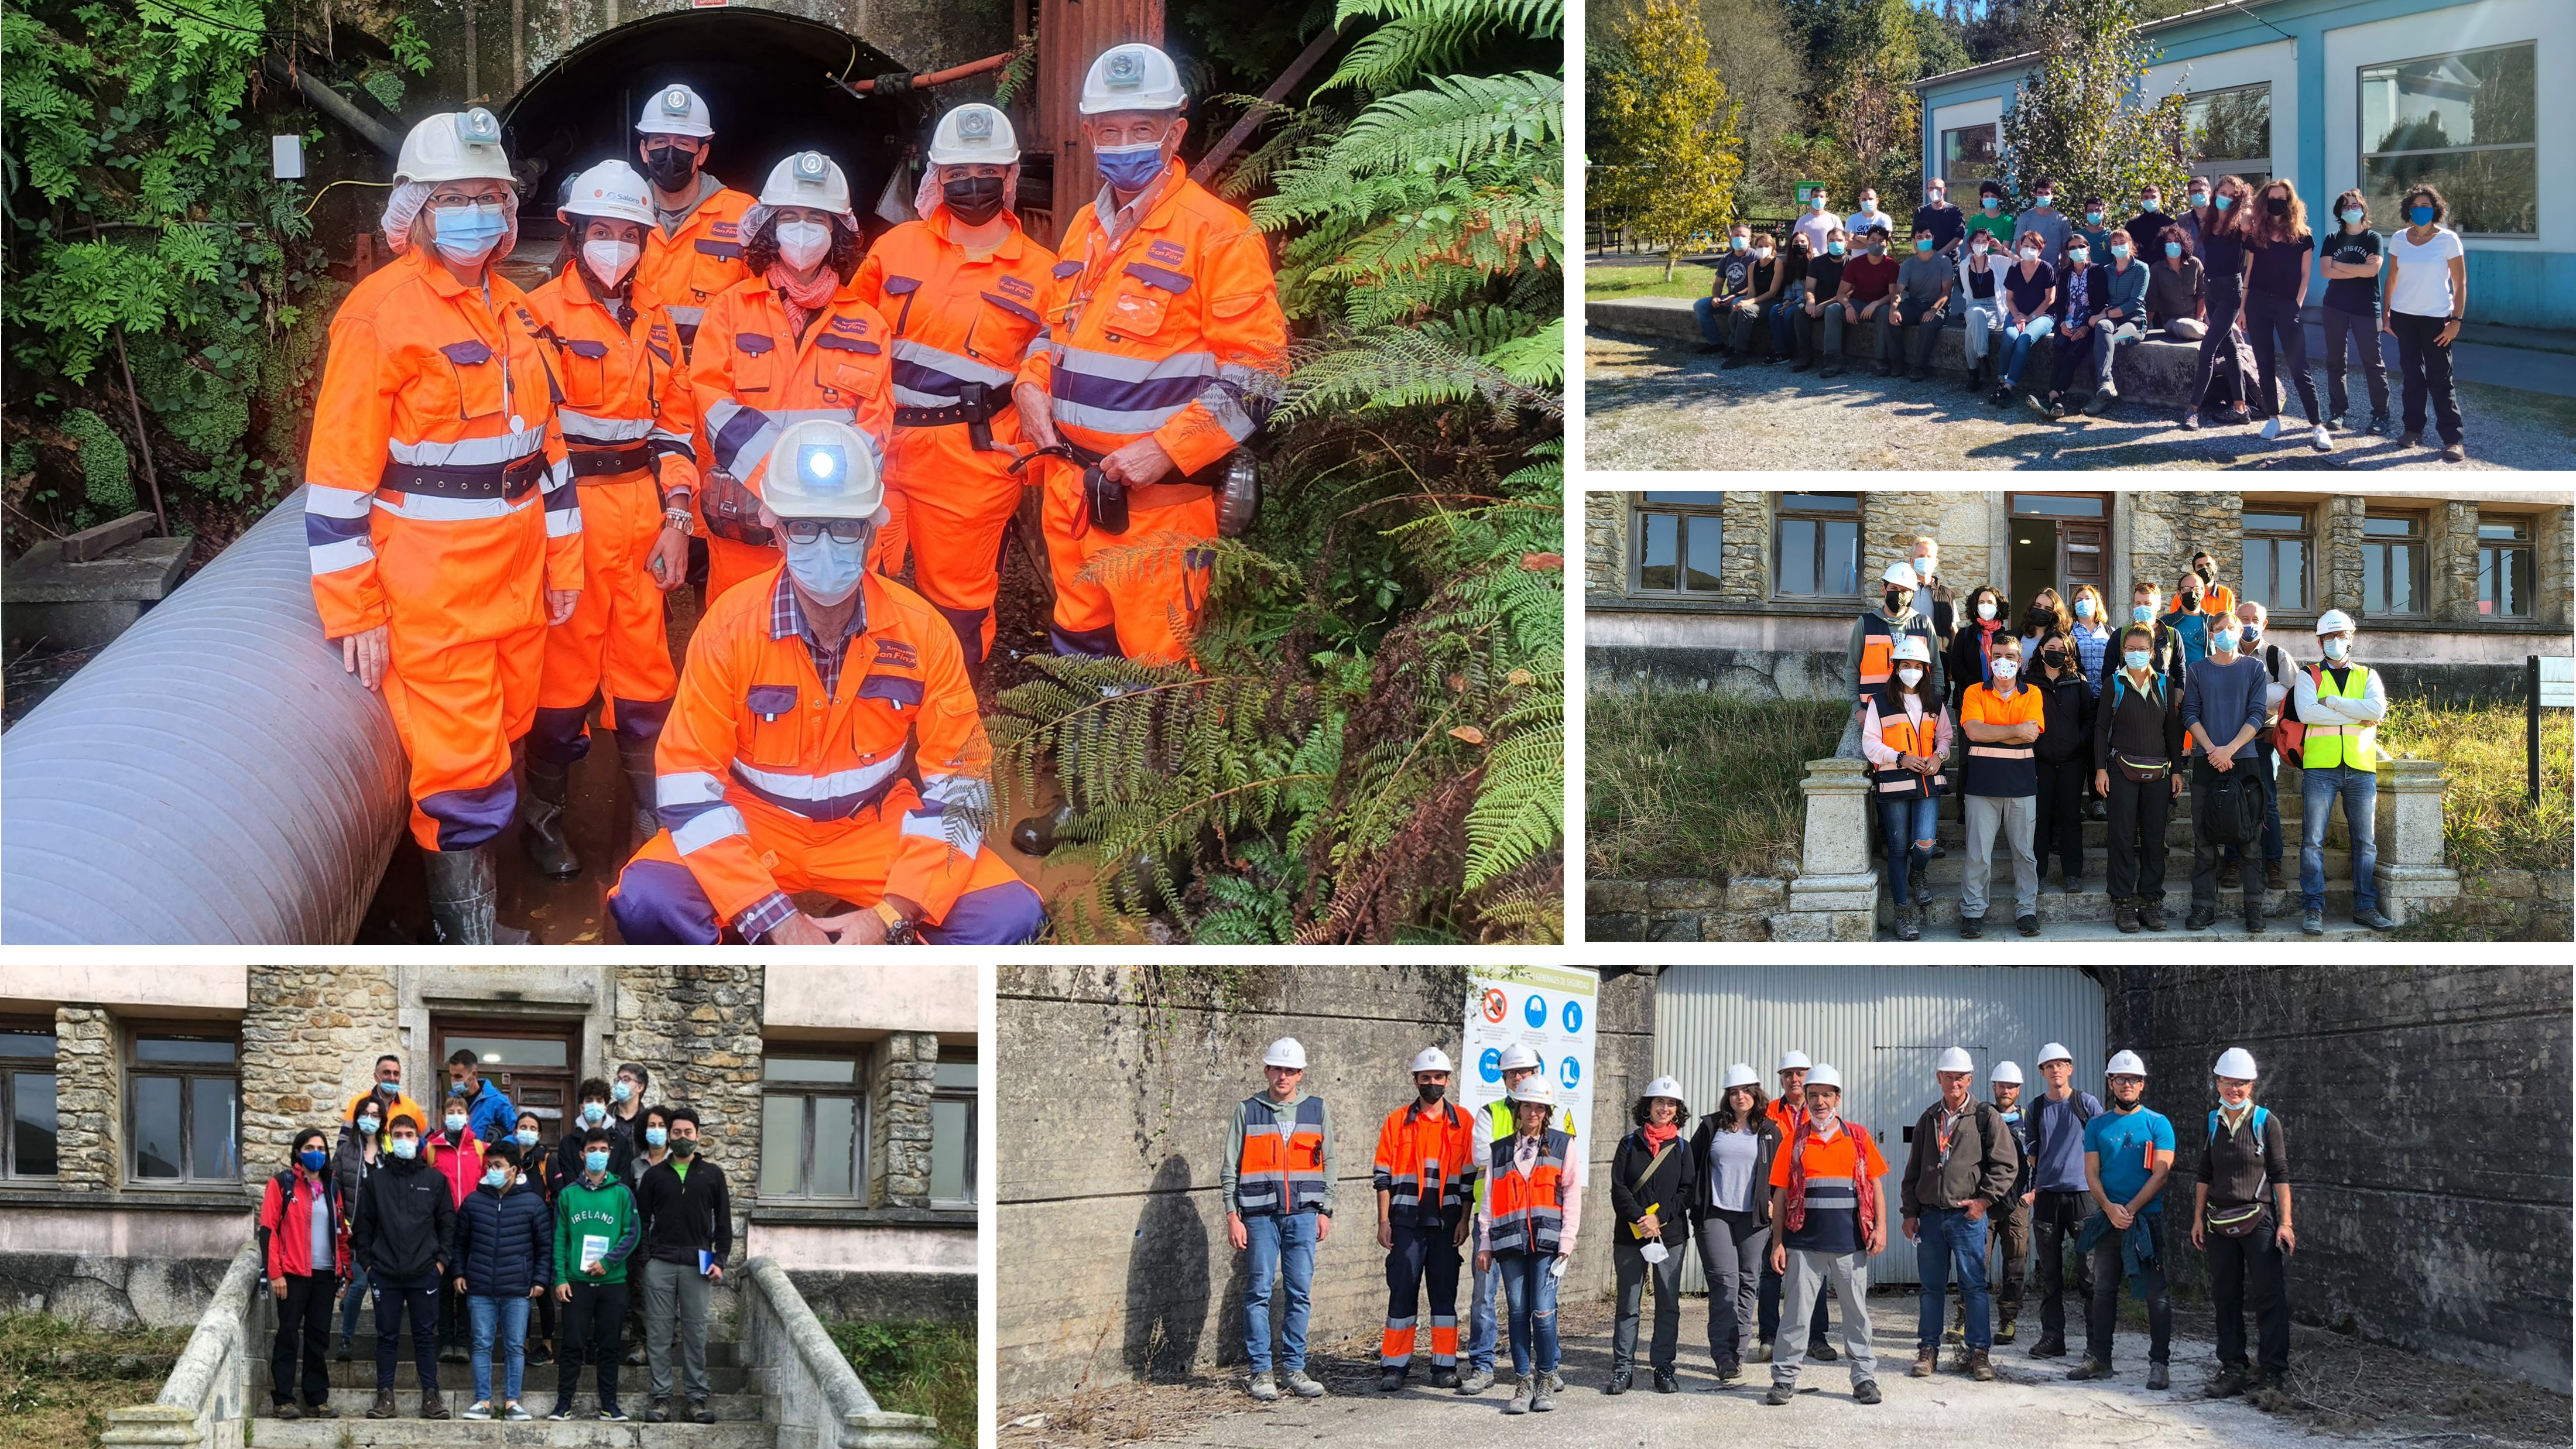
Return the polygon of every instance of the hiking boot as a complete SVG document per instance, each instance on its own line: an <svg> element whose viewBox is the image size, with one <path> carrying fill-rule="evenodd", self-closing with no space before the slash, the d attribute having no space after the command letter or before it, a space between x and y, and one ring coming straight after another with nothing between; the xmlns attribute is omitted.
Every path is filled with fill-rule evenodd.
<svg viewBox="0 0 2576 1449"><path fill-rule="evenodd" d="M2465 454L2463 446L2458 443L2448 443L2441 449L2441 456L2444 462L2457 463L2465 461Z"/></svg>
<svg viewBox="0 0 2576 1449"><path fill-rule="evenodd" d="M1980 1382L1994 1382L1998 1376L1991 1360L1991 1351L1987 1349L1976 1349L1969 1354L1968 1371L1973 1380Z"/></svg>
<svg viewBox="0 0 2576 1449"><path fill-rule="evenodd" d="M2318 908L2308 908L2303 910L2301 920L2301 931L2308 936L2320 936L2324 933L2323 912Z"/></svg>
<svg viewBox="0 0 2576 1449"><path fill-rule="evenodd" d="M717 1422L716 1416L709 1402L705 1400L697 1400L690 1407L690 1417L693 1422L704 1425L711 1425Z"/></svg>
<svg viewBox="0 0 2576 1449"><path fill-rule="evenodd" d="M1895 907L1897 937L1901 941L1918 941L1921 936L1916 908L1910 905L1901 904Z"/></svg>
<svg viewBox="0 0 2576 1449"><path fill-rule="evenodd" d="M2412 448L2420 445L2422 432L2410 430L2402 433L2398 441L2401 447Z"/></svg>
<svg viewBox="0 0 2576 1449"><path fill-rule="evenodd" d="M1523 1415L1529 1413L1533 1394L1533 1384L1529 1378L1524 1377L1516 1384L1510 1401L1503 1407L1502 1412L1507 1415Z"/></svg>
<svg viewBox="0 0 2576 1449"><path fill-rule="evenodd" d="M395 1395L391 1390L383 1390L378 1392L371 1406L365 1413L366 1418L381 1420L394 1418L398 1411Z"/></svg>
<svg viewBox="0 0 2576 1449"><path fill-rule="evenodd" d="M2369 909L2356 909L2352 918L2355 923L2376 931L2390 931L2396 929L2397 923L2374 907Z"/></svg>
<svg viewBox="0 0 2576 1449"><path fill-rule="evenodd" d="M2039 920L2036 915L2026 913L2016 917L2016 930L2024 937L2037 937L2040 933L2041 929Z"/></svg>
<svg viewBox="0 0 2576 1449"><path fill-rule="evenodd" d="M2270 891L2281 891L2287 889L2281 862L2276 859L2265 863L2264 876L2266 889Z"/></svg>
<svg viewBox="0 0 2576 1449"><path fill-rule="evenodd" d="M353 1346L351 1341L345 1338L339 1342L336 1357L337 1362L352 1362Z"/></svg>
<svg viewBox="0 0 2576 1449"><path fill-rule="evenodd" d="M1457 1389L1460 1384L1460 1375L1454 1367L1434 1367L1429 1380L1430 1387L1437 1389Z"/></svg>
<svg viewBox="0 0 2576 1449"><path fill-rule="evenodd" d="M1937 1372L1936 1351L1930 1348L1919 1348L1908 1374L1909 1377L1926 1378L1934 1376Z"/></svg>
<svg viewBox="0 0 2576 1449"><path fill-rule="evenodd" d="M2240 1370L2226 1367L2203 1387L2203 1396L2214 1399L2225 1399L2242 1394L2250 1386L2248 1376Z"/></svg>
<svg viewBox="0 0 2576 1449"><path fill-rule="evenodd" d="M2115 901L2115 926L2121 933L2136 934L2140 929L2139 913L2135 902L2127 898L2121 898Z"/></svg>
<svg viewBox="0 0 2576 1449"><path fill-rule="evenodd" d="M300 1420L303 1416L303 1412L295 1402L289 1401L273 1405L272 1416L281 1420Z"/></svg>
<svg viewBox="0 0 2576 1449"><path fill-rule="evenodd" d="M1808 1357L1811 1361L1826 1363L1838 1361L1842 1355L1829 1343L1819 1342L1810 1345Z"/></svg>
<svg viewBox="0 0 2576 1449"><path fill-rule="evenodd" d="M1260 1402L1274 1402L1280 1398L1281 1394L1273 1375L1265 1372L1252 1375L1248 1385L1249 1396Z"/></svg>
<svg viewBox="0 0 2576 1449"><path fill-rule="evenodd" d="M2017 1336L2017 1318L2010 1313L2003 1315L1994 1337L1997 1343L2008 1344L2014 1342Z"/></svg>
<svg viewBox="0 0 2576 1449"><path fill-rule="evenodd" d="M1722 1382L1734 1382L1741 1377L1741 1360L1730 1358L1717 1361L1715 1365L1715 1376Z"/></svg>
<svg viewBox="0 0 2576 1449"><path fill-rule="evenodd" d="M2062 1337L2053 1335L2043 1335L2042 1339L2029 1350L2029 1357L2041 1359L2064 1357L2068 1351L2066 1343Z"/></svg>
<svg viewBox="0 0 2576 1449"><path fill-rule="evenodd" d="M1551 1371L1539 1376L1540 1387L1550 1393L1562 1393L1565 1389L1565 1383L1559 1371Z"/></svg>
<svg viewBox="0 0 2576 1449"><path fill-rule="evenodd" d="M629 1366L644 1366L647 1361L645 1350L642 1344L636 1344L629 1347L623 1359L623 1363Z"/></svg>
<svg viewBox="0 0 2576 1449"><path fill-rule="evenodd" d="M2210 928L2214 923L2216 916L2216 910L2214 905L2195 903L2186 916L2185 929L2191 931L2201 931Z"/></svg>
<svg viewBox="0 0 2576 1449"><path fill-rule="evenodd" d="M2168 923L2162 909L2161 899L2142 899L2137 902L2140 924L2146 931L2159 933L2168 930Z"/></svg>
<svg viewBox="0 0 2576 1449"><path fill-rule="evenodd" d="M450 1415L442 1393L432 1392L424 1394L420 1411L420 1417L425 1420L447 1420Z"/></svg>
<svg viewBox="0 0 2576 1449"><path fill-rule="evenodd" d="M2145 1386L2151 1390L2164 1390L2170 1388L2170 1376L2168 1364L2157 1362L2150 1365Z"/></svg>
<svg viewBox="0 0 2576 1449"><path fill-rule="evenodd" d="M1672 1394L1680 1392L1675 1376L1671 1371L1658 1369L1654 1373L1654 1388L1658 1394Z"/></svg>
<svg viewBox="0 0 2576 1449"><path fill-rule="evenodd" d="M2080 874L2070 873L2062 876L2062 886L2065 893L2069 895L2083 894L2085 888L2084 877Z"/></svg>
<svg viewBox="0 0 2576 1449"><path fill-rule="evenodd" d="M339 1417L336 1408L325 1402L307 1405L304 1410L304 1417L315 1419L331 1419Z"/></svg>
<svg viewBox="0 0 2576 1449"><path fill-rule="evenodd" d="M1765 1393L1763 1402L1770 1406L1783 1406L1789 1404L1794 1396L1794 1389L1788 1385L1774 1381Z"/></svg>
<svg viewBox="0 0 2576 1449"><path fill-rule="evenodd" d="M647 1423L661 1423L668 1422L670 1418L669 1402L666 1398L654 1397L649 1400L645 1418Z"/></svg>
<svg viewBox="0 0 2576 1449"><path fill-rule="evenodd" d="M1973 940L1980 939L1982 935L1982 917L1974 917L1961 915L1958 925L1960 938L1964 940Z"/></svg>
<svg viewBox="0 0 2576 1449"><path fill-rule="evenodd" d="M1908 872L1908 898L1919 907L1932 898L1928 886L1928 867L1923 865L1912 865Z"/></svg>
<svg viewBox="0 0 2576 1449"><path fill-rule="evenodd" d="M1473 1396L1481 1393L1493 1383L1494 1375L1490 1369L1478 1369L1471 1366L1470 1370L1456 1381L1456 1391L1462 1396Z"/></svg>
<svg viewBox="0 0 2576 1449"><path fill-rule="evenodd" d="M2068 1372L2067 1379L2077 1381L2087 1381L2107 1379L2112 1376L2112 1369L2109 1363L2087 1356L2078 1367Z"/></svg>
<svg viewBox="0 0 2576 1449"><path fill-rule="evenodd" d="M2248 934L2263 934L2267 930L2264 910L2258 895L2250 895L2247 899L2243 912L2244 927Z"/></svg>
<svg viewBox="0 0 2576 1449"><path fill-rule="evenodd" d="M1865 1405L1875 1405L1882 1402L1883 1396L1875 1380L1865 1380L1854 1386L1853 1395L1855 1402Z"/></svg>
<svg viewBox="0 0 2576 1449"><path fill-rule="evenodd" d="M1554 1390L1550 1385L1555 1375L1547 1375L1539 1381L1529 1403L1529 1411L1535 1413L1552 1412L1555 1407Z"/></svg>
<svg viewBox="0 0 2576 1449"><path fill-rule="evenodd" d="M1325 1395L1325 1387L1310 1377L1302 1369L1288 1374L1283 1382L1287 1390L1299 1397L1308 1399L1319 1398Z"/></svg>
<svg viewBox="0 0 2576 1449"><path fill-rule="evenodd" d="M1401 1390L1405 1383L1405 1374L1397 1371L1382 1371L1377 1389L1382 1393L1394 1393Z"/></svg>
<svg viewBox="0 0 2576 1449"><path fill-rule="evenodd" d="M1620 1395L1626 1393L1633 1385L1633 1374L1628 1369L1615 1370L1603 1392L1608 1395Z"/></svg>

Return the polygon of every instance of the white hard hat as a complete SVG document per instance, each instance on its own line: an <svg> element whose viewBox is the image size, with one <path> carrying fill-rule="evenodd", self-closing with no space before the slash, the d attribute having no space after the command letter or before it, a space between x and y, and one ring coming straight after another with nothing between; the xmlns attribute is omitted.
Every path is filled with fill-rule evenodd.
<svg viewBox="0 0 2576 1449"><path fill-rule="evenodd" d="M1964 1049L1953 1047L1944 1050L1937 1061L1936 1072L1974 1072L1973 1058Z"/></svg>
<svg viewBox="0 0 2576 1449"><path fill-rule="evenodd" d="M805 150L781 159L770 172L757 201L763 206L772 208L787 206L817 208L854 221L846 177L837 163L817 150Z"/></svg>
<svg viewBox="0 0 2576 1449"><path fill-rule="evenodd" d="M2319 636L2335 633L2356 630L2355 621L2341 609L2328 609L2317 618L2314 631Z"/></svg>
<svg viewBox="0 0 2576 1449"><path fill-rule="evenodd" d="M2105 1076L2128 1075L2143 1077L2147 1074L2142 1059L2132 1051L2123 1050L2114 1054L2106 1065Z"/></svg>
<svg viewBox="0 0 2576 1449"><path fill-rule="evenodd" d="M2213 1070L2213 1076L2250 1081L2256 1080L2258 1076L2257 1064L2251 1054L2242 1048L2232 1047L2222 1053Z"/></svg>
<svg viewBox="0 0 2576 1449"><path fill-rule="evenodd" d="M1920 635L1908 634L1898 640L1891 651L1891 662L1909 660L1928 663L1930 658L1929 644Z"/></svg>
<svg viewBox="0 0 2576 1449"><path fill-rule="evenodd" d="M769 511L783 519L874 519L883 505L885 492L873 448L853 426L834 418L797 421L782 431L770 451L758 492Z"/></svg>
<svg viewBox="0 0 2576 1449"><path fill-rule="evenodd" d="M1414 1075L1429 1072L1454 1073L1454 1065L1450 1057L1441 1048L1426 1048L1413 1059L1410 1070Z"/></svg>
<svg viewBox="0 0 2576 1449"><path fill-rule="evenodd" d="M1803 1070L1811 1069L1814 1064L1804 1052L1793 1049L1783 1052L1779 1057L1776 1071Z"/></svg>
<svg viewBox="0 0 2576 1449"><path fill-rule="evenodd" d="M1554 1107L1553 1093L1544 1076L1532 1076L1510 1090L1508 1097L1513 1103L1534 1103Z"/></svg>
<svg viewBox="0 0 2576 1449"><path fill-rule="evenodd" d="M974 164L978 163L1006 165L1019 161L1020 153L1014 129L1005 113L986 103L971 103L951 109L938 122L926 157L934 165Z"/></svg>
<svg viewBox="0 0 2576 1449"><path fill-rule="evenodd" d="M1532 1048L1522 1043L1513 1043L1502 1052L1498 1068L1505 1073L1520 1070L1536 1070L1543 1064Z"/></svg>
<svg viewBox="0 0 2576 1449"><path fill-rule="evenodd" d="M1824 1063L1811 1068L1803 1086L1810 1088L1819 1087L1830 1087L1840 1092L1842 1084L1838 1071L1831 1063Z"/></svg>
<svg viewBox="0 0 2576 1449"><path fill-rule="evenodd" d="M1087 116L1114 112L1172 110L1185 106L1187 99L1172 59L1157 47L1139 42L1114 46L1094 60L1085 76L1078 105L1079 113Z"/></svg>
<svg viewBox="0 0 2576 1449"><path fill-rule="evenodd" d="M558 213L569 225L573 216L625 220L652 227L658 223L642 176L624 160L613 159L601 162L573 178Z"/></svg>
<svg viewBox="0 0 2576 1449"><path fill-rule="evenodd" d="M1277 1067L1304 1071L1307 1065L1306 1054L1301 1042L1292 1037L1283 1037L1272 1042L1264 1053L1263 1062L1266 1067Z"/></svg>
<svg viewBox="0 0 2576 1449"><path fill-rule="evenodd" d="M473 179L489 179L516 184L502 144L500 123L489 109L477 106L464 111L433 114L416 124L404 138L393 181L429 183Z"/></svg>
<svg viewBox="0 0 2576 1449"><path fill-rule="evenodd" d="M1761 1083L1758 1074L1746 1063L1734 1063L1726 1068L1722 1082L1721 1090L1729 1090L1741 1086L1757 1086Z"/></svg>
<svg viewBox="0 0 2576 1449"><path fill-rule="evenodd" d="M1686 1104L1685 1094L1681 1084L1676 1078L1666 1075L1657 1077L1648 1083L1639 1095L1641 1101L1654 1098L1668 1098L1679 1104Z"/></svg>
<svg viewBox="0 0 2576 1449"><path fill-rule="evenodd" d="M2053 1041L2044 1045L2037 1059L2037 1064L2043 1067L2051 1061L2063 1060L2072 1064L2074 1060L2068 1049L2061 1044Z"/></svg>
<svg viewBox="0 0 2576 1449"><path fill-rule="evenodd" d="M638 133L676 135L704 138L714 135L710 113L705 103L690 86L675 83L660 88L647 99L635 128Z"/></svg>
<svg viewBox="0 0 2576 1449"><path fill-rule="evenodd" d="M1882 575L1882 583L1914 590L1921 588L1920 580L1909 561L1900 561L1889 565Z"/></svg>
<svg viewBox="0 0 2576 1449"><path fill-rule="evenodd" d="M2021 1085L2024 1081L2023 1074L2017 1063L2007 1060L1997 1064L1990 1074L1990 1082L1997 1084L2006 1084Z"/></svg>

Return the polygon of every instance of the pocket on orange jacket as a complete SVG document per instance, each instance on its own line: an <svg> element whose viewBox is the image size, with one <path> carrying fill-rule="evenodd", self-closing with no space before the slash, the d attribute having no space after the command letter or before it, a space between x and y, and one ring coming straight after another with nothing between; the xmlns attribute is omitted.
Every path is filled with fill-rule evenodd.
<svg viewBox="0 0 2576 1449"><path fill-rule="evenodd" d="M795 770L805 761L802 736L803 718L799 688L791 684L757 684L747 687L744 699L744 754L752 764L766 769Z"/></svg>
<svg viewBox="0 0 2576 1449"><path fill-rule="evenodd" d="M503 408L505 360L484 342L471 339L444 345L439 349L448 364L444 374L452 392L454 415L464 420L497 414ZM423 379L439 377L439 371L432 368ZM436 407L438 398L423 399Z"/></svg>
<svg viewBox="0 0 2576 1449"><path fill-rule="evenodd" d="M1137 285L1122 290L1111 299L1106 330L1120 335L1139 338L1152 336L1161 329L1167 313L1169 297L1158 289Z"/></svg>
<svg viewBox="0 0 2576 1449"><path fill-rule="evenodd" d="M861 364L834 360L822 363L817 370L817 381L822 387L855 398L872 401L879 395L884 384L882 370Z"/></svg>

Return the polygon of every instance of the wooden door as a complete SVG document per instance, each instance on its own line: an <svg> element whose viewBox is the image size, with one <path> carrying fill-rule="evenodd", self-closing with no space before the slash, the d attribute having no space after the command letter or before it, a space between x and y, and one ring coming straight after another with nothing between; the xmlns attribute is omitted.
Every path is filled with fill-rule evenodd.
<svg viewBox="0 0 2576 1449"><path fill-rule="evenodd" d="M2058 576L2061 597L2071 606L2073 593L2079 585L2091 584L2102 597L2108 609L2110 590L2108 540L2108 527L2102 523L2061 522L2057 528L2059 544Z"/></svg>
<svg viewBox="0 0 2576 1449"><path fill-rule="evenodd" d="M439 1091L444 1098L448 1057L461 1046L473 1050L481 1061L481 1074L520 1110L536 1112L540 1125L540 1148L551 1152L574 1105L573 1094L579 1062L578 1022L459 1016L433 1018Z"/></svg>

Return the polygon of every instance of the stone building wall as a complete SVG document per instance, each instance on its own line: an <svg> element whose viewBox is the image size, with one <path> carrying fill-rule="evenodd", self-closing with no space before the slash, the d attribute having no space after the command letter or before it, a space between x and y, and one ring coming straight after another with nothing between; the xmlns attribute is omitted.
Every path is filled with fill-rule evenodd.
<svg viewBox="0 0 2576 1449"><path fill-rule="evenodd" d="M100 1005L64 1004L56 1010L56 1100L58 1124L58 1189L68 1193L112 1192L121 1188L121 1058L113 1015Z"/></svg>
<svg viewBox="0 0 2576 1449"><path fill-rule="evenodd" d="M1626 576L1628 509L1629 494L1608 492L1585 492L1583 498L1585 537L1584 563L1586 592L1596 595L1616 595L1624 591Z"/></svg>
<svg viewBox="0 0 2576 1449"><path fill-rule="evenodd" d="M735 1241L744 1239L749 1208L756 1195L761 1108L759 1087L763 1053L760 1012L763 967L719 964L626 965L616 968L616 1051L618 1059L655 1063L654 1100L695 1109L705 1153L726 1170L736 1216Z"/></svg>
<svg viewBox="0 0 2576 1449"><path fill-rule="evenodd" d="M1862 493L1864 544L1861 565L1863 599L1875 599L1879 592L1879 579L1887 564L1911 557L1914 537L1927 534L1937 541L1940 580L1959 594L1987 579L1994 560L1990 539L1996 504L1988 493L1947 491L1871 491Z"/></svg>
<svg viewBox="0 0 2576 1449"><path fill-rule="evenodd" d="M2168 601L2195 550L2211 553L2219 581L2237 590L2243 581L2242 493L2230 491L2142 491L2125 495L2129 525L2128 561L2130 581L2151 580ZM2113 608L2125 613L2125 599Z"/></svg>
<svg viewBox="0 0 2576 1449"><path fill-rule="evenodd" d="M1768 598L1770 586L1769 563L1772 494L1761 491L1729 491L1723 494L1720 548L1720 599L1733 604L1759 604Z"/></svg>
<svg viewBox="0 0 2576 1449"><path fill-rule="evenodd" d="M244 1191L255 1195L260 1182L284 1162L297 1129L336 1122L345 1103L372 1083L375 1058L399 1049L395 968L388 965L269 966L256 967L241 1030L241 1124Z"/></svg>
<svg viewBox="0 0 2576 1449"><path fill-rule="evenodd" d="M2366 499L2349 493L2331 499L2316 517L2318 613L2334 608L2358 613L2364 596L2364 571L2361 553L2362 528L2366 511Z"/></svg>
<svg viewBox="0 0 2576 1449"><path fill-rule="evenodd" d="M2427 511L2426 610L2428 617L2438 622L2474 624L2480 621L2478 606L2478 505L2474 502L2453 499Z"/></svg>
<svg viewBox="0 0 2576 1449"><path fill-rule="evenodd" d="M931 1165L932 1103L940 1044L936 1034L896 1032L886 1039L873 1090L871 1160L879 1166L878 1202L882 1205L925 1208L929 1203Z"/></svg>
<svg viewBox="0 0 2576 1449"><path fill-rule="evenodd" d="M2535 528L2536 599L2535 620L2542 625L2564 632L2576 625L2576 511L2576 509L2556 508L2542 511Z"/></svg>

